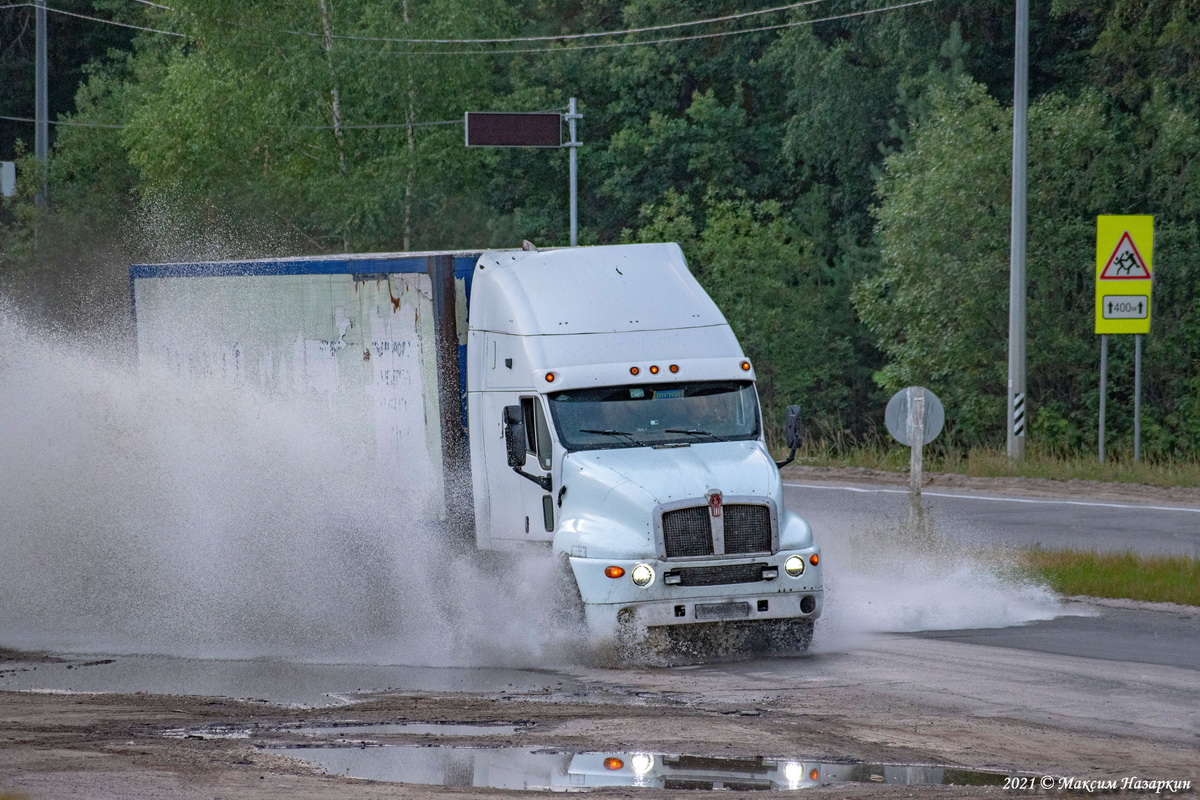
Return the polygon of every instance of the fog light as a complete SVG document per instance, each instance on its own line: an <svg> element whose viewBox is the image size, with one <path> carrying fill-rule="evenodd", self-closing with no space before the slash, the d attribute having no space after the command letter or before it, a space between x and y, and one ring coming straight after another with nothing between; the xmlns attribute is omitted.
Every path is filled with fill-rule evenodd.
<svg viewBox="0 0 1200 800"><path fill-rule="evenodd" d="M799 577L804 573L805 567L805 563L803 558L797 555L792 555L785 560L784 564L784 568L788 575L792 577Z"/></svg>
<svg viewBox="0 0 1200 800"><path fill-rule="evenodd" d="M645 587L651 584L654 580L655 574L653 569L650 565L642 563L635 566L632 571L631 576L634 583L640 587Z"/></svg>
<svg viewBox="0 0 1200 800"><path fill-rule="evenodd" d="M643 777L654 769L655 762L652 754L636 753L631 757L631 765L635 773L639 777Z"/></svg>

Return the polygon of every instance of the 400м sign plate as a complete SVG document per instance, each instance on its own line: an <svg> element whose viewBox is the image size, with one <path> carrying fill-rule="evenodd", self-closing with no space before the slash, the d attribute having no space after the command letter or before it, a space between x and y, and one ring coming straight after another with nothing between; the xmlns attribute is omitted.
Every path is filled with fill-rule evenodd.
<svg viewBox="0 0 1200 800"><path fill-rule="evenodd" d="M1096 270L1095 293L1095 334L1148 334L1150 329L1153 268L1153 217L1146 215L1102 215L1097 218Z"/></svg>

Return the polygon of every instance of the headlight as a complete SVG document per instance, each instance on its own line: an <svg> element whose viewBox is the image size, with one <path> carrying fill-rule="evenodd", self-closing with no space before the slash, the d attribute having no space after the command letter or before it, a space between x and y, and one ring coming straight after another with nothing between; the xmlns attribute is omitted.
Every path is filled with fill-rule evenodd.
<svg viewBox="0 0 1200 800"><path fill-rule="evenodd" d="M634 567L631 574L632 579L635 584L640 587L645 587L649 585L654 581L655 575L653 568L650 565L642 563Z"/></svg>
<svg viewBox="0 0 1200 800"><path fill-rule="evenodd" d="M631 759L631 765L635 773L639 778L643 777L652 771L655 763L652 755L644 753L635 753Z"/></svg>
<svg viewBox="0 0 1200 800"><path fill-rule="evenodd" d="M788 575L792 577L799 577L804 573L805 567L804 559L800 556L796 555L792 555L785 560L784 564L784 568Z"/></svg>

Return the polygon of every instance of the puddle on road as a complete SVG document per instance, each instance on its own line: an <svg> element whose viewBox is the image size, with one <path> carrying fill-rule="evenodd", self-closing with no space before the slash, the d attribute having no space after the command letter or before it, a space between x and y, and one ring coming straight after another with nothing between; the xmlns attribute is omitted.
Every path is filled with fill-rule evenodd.
<svg viewBox="0 0 1200 800"><path fill-rule="evenodd" d="M103 693L135 693L210 696L255 699L281 705L316 707L351 703L375 692L461 692L531 694L582 690L582 686L568 676L544 670L496 668L448 668L381 665L301 663L268 659L224 660L144 655L88 656L62 655L51 661L18 660L20 653L0 668L0 690L13 691Z"/></svg>
<svg viewBox="0 0 1200 800"><path fill-rule="evenodd" d="M564 791L603 787L630 787L701 790L795 790L848 782L873 782L900 785L1004 785L1004 774L935 766L844 764L803 760L735 759L663 754L595 752L563 753L536 747L481 748L395 745L353 746L318 746L263 749L267 752L315 763L331 774L385 782L399 782L454 787Z"/></svg>
<svg viewBox="0 0 1200 800"><path fill-rule="evenodd" d="M330 737L345 739L349 737L364 737L395 735L423 735L467 737L472 736L509 735L528 729L531 725L524 725L440 723L382 723L378 724L340 725L313 727L285 728L280 730L309 736Z"/></svg>
<svg viewBox="0 0 1200 800"><path fill-rule="evenodd" d="M279 732L331 740L340 745L351 743L366 743L382 736L449 736L460 737L510 735L532 728L532 724L513 725L500 723L490 724L427 723L402 722L398 723L364 723L336 724L325 726L286 726L275 729ZM210 740L233 739L248 739L259 731L246 727L223 725L210 725L201 727L167 729L160 734L166 738Z"/></svg>

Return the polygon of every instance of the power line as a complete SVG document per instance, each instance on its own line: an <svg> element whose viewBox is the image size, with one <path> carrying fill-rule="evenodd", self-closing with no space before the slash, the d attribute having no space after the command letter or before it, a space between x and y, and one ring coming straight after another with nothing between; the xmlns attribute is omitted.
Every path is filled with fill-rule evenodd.
<svg viewBox="0 0 1200 800"><path fill-rule="evenodd" d="M341 129L378 129L434 126L437 125L462 124L465 120L461 119L426 122L382 124L343 124L335 127ZM49 120L49 124L72 127L83 127L117 129L124 129L127 125L115 124L89 123L64 120ZM317 130L334 129L333 125L315 126L304 126L272 125L267 127L302 130ZM0 120L33 123L38 121L30 118L0 115Z"/></svg>
<svg viewBox="0 0 1200 800"><path fill-rule="evenodd" d="M552 53L563 53L577 51L664 44L786 29L845 19L860 17L931 3L936 0L912 0L908 2L878 8L780 24L702 34L627 42L618 42L555 47L498 49L448 50L417 50L390 52L370 55L403 56L486 55L506 55ZM298 31L277 31L308 37L316 35ZM364 41L385 41L402 42L406 40L371 39L363 38ZM668 27L677 27L688 24L703 24L711 19L694 23L680 23ZM615 35L623 32L612 32L605 34L586 34L590 36ZM796 6L805 5L825 0L809 0ZM334 37L353 40L358 37ZM766 13L777 8L754 13ZM457 40L465 43L474 40ZM524 41L519 38L510 41ZM436 40L415 40L431 42ZM576 38L585 35L572 35Z"/></svg>
<svg viewBox="0 0 1200 800"><path fill-rule="evenodd" d="M610 31L598 31L587 34L566 34L555 36L523 36L504 38L402 38L379 36L355 36L332 34L331 38L346 41L406 44L498 44L513 42L545 42L574 41L605 36L620 36L725 22L819 4L829 0L804 0L792 4L686 22ZM921 5L935 0L915 0L901 4L794 22L728 31L628 42L615 42L556 48L481 49L475 50L417 50L387 55L497 55L551 53L618 47L637 47L643 44L666 44L784 29L857 17ZM187 34L93 17L46 6L48 11L95 22L189 39ZM296 30L254 28L310 38L321 38L325 35ZM148 0L132 0L141 4L169 11L177 11L173 7L157 4ZM217 23L247 28L251 27L216 18ZM30 7L35 4L23 2L0 8Z"/></svg>
<svg viewBox="0 0 1200 800"><path fill-rule="evenodd" d="M385 54L392 56L468 55L506 55L552 53L664 44L778 30L870 15L929 3L935 0L913 0L905 3L813 19L730 31L637 41L557 47L501 49L405 51ZM559 41L604 36L619 35L718 22L787 10L822 2L828 0L805 0L803 2L756 11L703 20L615 31L545 37L520 37L508 39L457 39L431 40L333 35L333 38L354 41L405 43L495 43L529 41ZM47 11L97 22L184 38L191 38L188 34L140 26L84 15L46 6ZM277 32L315 38L319 35L300 31L273 29ZM174 11L171 7L158 5L147 0L134 0L144 4ZM0 7L5 8L33 7L32 3L21 3ZM218 23L247 27L222 20Z"/></svg>
<svg viewBox="0 0 1200 800"><path fill-rule="evenodd" d="M137 30L162 34L184 38L192 38L187 35L177 32L146 27L84 15L59 9L52 8L47 6L45 10L64 15L83 19Z"/></svg>
<svg viewBox="0 0 1200 800"><path fill-rule="evenodd" d="M388 53L393 56L466 55L492 55L558 53L660 44L716 38L744 34L786 29L845 19L860 17L931 3L936 0L912 0L908 2L889 6L807 20L722 32L630 42L621 42L558 47L488 50L430 51L416 51Z"/></svg>
<svg viewBox="0 0 1200 800"><path fill-rule="evenodd" d="M803 0L802 2L711 18L618 30L576 34L567 34L527 37L435 39L357 36L330 33L329 38L341 40L405 44L497 44L542 41L564 41L611 36L626 35L724 22L795 9L826 2L830 0ZM187 35L174 32L140 27L63 11L58 9L48 8L47 10L91 20L183 37ZM325 34L287 29L254 28L313 38L326 38ZM133 0L145 5L175 12L175 8L144 0ZM219 23L243 27L249 27L217 18ZM13 8L32 5L27 3L0 7Z"/></svg>
<svg viewBox="0 0 1200 800"><path fill-rule="evenodd" d="M454 124L462 125L465 121L461 119L426 122L402 123L360 124L341 124L337 126L330 125L308 126L299 125L295 126L268 126L295 130L328 130L337 129L342 130L357 129L361 130L378 129L392 129L414 127L423 127Z"/></svg>
<svg viewBox="0 0 1200 800"><path fill-rule="evenodd" d="M564 41L600 37L626 35L723 22L795 9L824 2L830 0L804 0L793 4L705 19L610 31L525 37L438 39L379 37L331 34L329 38L343 40L406 44L497 44L544 41ZM325 38L323 34L285 29L273 29L279 32L314 38Z"/></svg>
<svg viewBox="0 0 1200 800"><path fill-rule="evenodd" d="M424 127L446 125L464 125L464 119L460 117L456 119L424 122L365 124L319 125L310 126L302 125L271 125L267 127L292 130L330 130L336 128L343 130L400 129L412 127ZM49 120L49 124L73 127L85 127L115 129L124 129L127 125L115 124L90 123L64 120ZM29 118L0 115L0 120L35 123L35 119ZM548 113L564 110L561 108L553 108L532 113Z"/></svg>
<svg viewBox="0 0 1200 800"><path fill-rule="evenodd" d="M462 118L457 119L427 122L403 123L364 124L348 125L344 124L337 126L330 125L312 126L269 126L289 129L312 130L331 130L335 128L346 129L392 129L414 127L422 127L442 125L462 125L466 121ZM532 112L516 112L519 113L561 113L567 110L566 107L556 107Z"/></svg>
<svg viewBox="0 0 1200 800"><path fill-rule="evenodd" d="M82 19L137 30L162 34L184 38L192 38L186 34L141 26L81 14L51 7L45 6L46 11L58 14ZM20 3L0 7L1 9L27 7L32 8L37 6L31 3ZM162 8L169 8L165 6L156 6ZM147 5L157 5L148 2Z"/></svg>
<svg viewBox="0 0 1200 800"><path fill-rule="evenodd" d="M99 128L122 129L126 125L114 124L88 123L64 120L48 120L48 124L72 127L88 127ZM37 119L20 117L0 115L0 120L34 123L38 122Z"/></svg>

